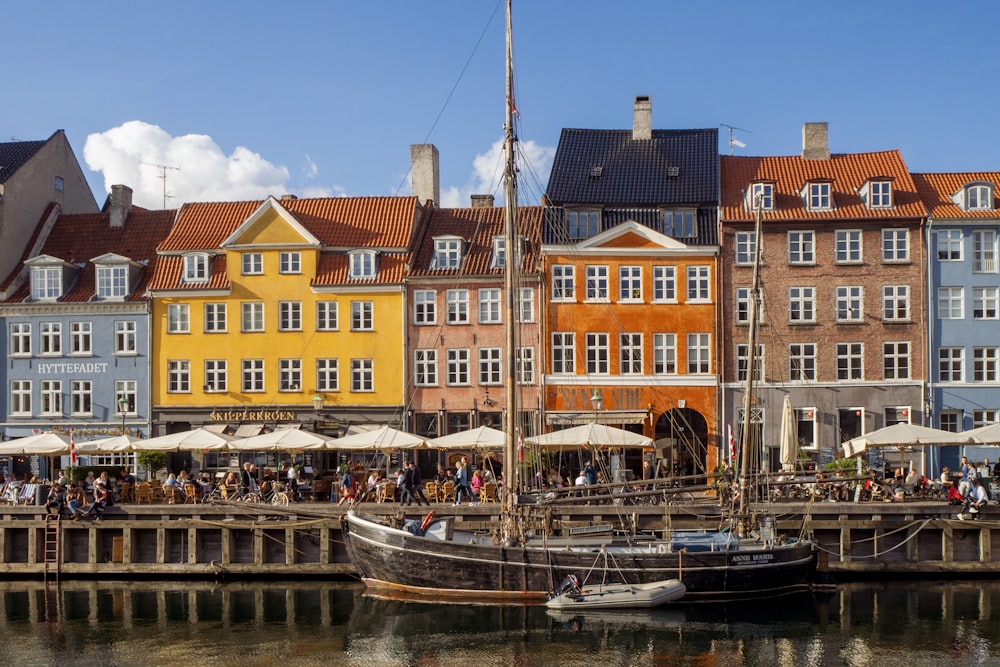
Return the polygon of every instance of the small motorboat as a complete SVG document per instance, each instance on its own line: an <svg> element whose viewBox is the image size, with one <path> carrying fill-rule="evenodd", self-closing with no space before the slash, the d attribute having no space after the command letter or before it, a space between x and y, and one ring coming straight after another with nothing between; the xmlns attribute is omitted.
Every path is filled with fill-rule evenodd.
<svg viewBox="0 0 1000 667"><path fill-rule="evenodd" d="M560 586L547 597L546 608L560 610L613 609L650 608L680 599L686 592L685 586L679 579L670 579L641 584L629 584L625 583L609 584L581 585L576 575L570 575L565 578Z"/></svg>

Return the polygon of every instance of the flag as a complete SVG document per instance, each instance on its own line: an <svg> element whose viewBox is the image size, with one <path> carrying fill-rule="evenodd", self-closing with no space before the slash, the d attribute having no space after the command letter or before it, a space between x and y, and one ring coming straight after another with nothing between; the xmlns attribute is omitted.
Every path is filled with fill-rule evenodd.
<svg viewBox="0 0 1000 667"><path fill-rule="evenodd" d="M734 146L741 148L745 148L746 144L738 139L732 138L730 140L731 145Z"/></svg>
<svg viewBox="0 0 1000 667"><path fill-rule="evenodd" d="M71 466L76 466L78 458L75 444L74 433L72 428L69 435L70 443L69 442L70 452Z"/></svg>
<svg viewBox="0 0 1000 667"><path fill-rule="evenodd" d="M728 439L730 454L730 459L734 460L736 456L735 442L731 423L727 424L728 434Z"/></svg>
<svg viewBox="0 0 1000 667"><path fill-rule="evenodd" d="M517 446L518 454L518 458L519 462L524 462L524 444L523 437L520 433L518 436L518 442Z"/></svg>

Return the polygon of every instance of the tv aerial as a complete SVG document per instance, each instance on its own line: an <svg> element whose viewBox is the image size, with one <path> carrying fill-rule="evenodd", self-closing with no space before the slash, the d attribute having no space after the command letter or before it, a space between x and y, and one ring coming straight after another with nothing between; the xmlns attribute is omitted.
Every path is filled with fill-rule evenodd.
<svg viewBox="0 0 1000 667"><path fill-rule="evenodd" d="M167 195L167 169L171 170L180 171L181 168L153 163L141 162L142 165L153 166L160 170L160 174L159 178L161 178L163 182L163 209L166 210L167 206L167 199L173 197L173 195Z"/></svg>
<svg viewBox="0 0 1000 667"><path fill-rule="evenodd" d="M734 147L745 148L747 144L733 136L734 131L752 133L752 131L746 129L740 128L723 123L719 125L728 129L729 154L732 155Z"/></svg>

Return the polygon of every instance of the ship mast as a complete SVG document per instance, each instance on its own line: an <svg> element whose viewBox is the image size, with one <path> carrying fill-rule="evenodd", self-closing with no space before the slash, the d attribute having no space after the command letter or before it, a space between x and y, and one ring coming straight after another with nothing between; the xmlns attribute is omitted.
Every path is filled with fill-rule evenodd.
<svg viewBox="0 0 1000 667"><path fill-rule="evenodd" d="M751 426L753 422L752 411L755 406L753 386L757 370L758 362L756 351L759 310L760 272L762 245L762 203L759 195L754 199L755 217L754 256L751 287L749 297L749 324L747 358L747 378L745 387L744 406L740 443L739 488L739 504L738 517L741 522L747 523L747 508L750 494L749 481L754 475L751 470L755 460L751 457ZM745 524L743 529L750 529Z"/></svg>
<svg viewBox="0 0 1000 667"><path fill-rule="evenodd" d="M505 325L506 343L506 368L505 378L506 410L504 452L504 495L508 503L513 503L519 486L516 443L519 436L519 416L517 386L518 312L519 281L516 274L520 269L521 254L518 241L517 224L517 190L514 157L514 110L511 0L506 1L506 109L504 146L506 159L504 173L505 217L505 281L506 303Z"/></svg>

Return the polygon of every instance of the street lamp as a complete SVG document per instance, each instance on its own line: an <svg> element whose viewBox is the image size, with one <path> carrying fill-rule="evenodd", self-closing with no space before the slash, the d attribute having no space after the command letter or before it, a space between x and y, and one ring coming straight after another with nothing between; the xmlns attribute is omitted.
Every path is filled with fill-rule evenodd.
<svg viewBox="0 0 1000 667"><path fill-rule="evenodd" d="M314 413L319 414L323 410L325 403L323 396L318 393L312 398L312 402Z"/></svg>
<svg viewBox="0 0 1000 667"><path fill-rule="evenodd" d="M117 402L122 420L121 435L125 436L125 425L126 415L129 405L129 400L126 394L123 391L119 396Z"/></svg>
<svg viewBox="0 0 1000 667"><path fill-rule="evenodd" d="M600 389L595 388L592 393L590 400L595 413L595 423L599 422L599 413L603 406L603 398Z"/></svg>

